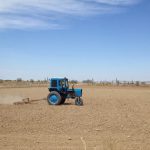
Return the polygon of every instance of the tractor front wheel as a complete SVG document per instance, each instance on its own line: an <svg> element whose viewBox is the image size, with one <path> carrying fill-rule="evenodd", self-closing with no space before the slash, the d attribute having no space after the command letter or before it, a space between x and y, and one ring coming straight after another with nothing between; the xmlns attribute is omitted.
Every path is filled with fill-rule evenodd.
<svg viewBox="0 0 150 150"><path fill-rule="evenodd" d="M75 99L75 105L79 106L83 106L83 99L82 99L78 97L78 98Z"/></svg>
<svg viewBox="0 0 150 150"><path fill-rule="evenodd" d="M52 93L51 91L47 97L47 100L50 105L59 105L61 102L61 97L59 93L55 91L52 91Z"/></svg>

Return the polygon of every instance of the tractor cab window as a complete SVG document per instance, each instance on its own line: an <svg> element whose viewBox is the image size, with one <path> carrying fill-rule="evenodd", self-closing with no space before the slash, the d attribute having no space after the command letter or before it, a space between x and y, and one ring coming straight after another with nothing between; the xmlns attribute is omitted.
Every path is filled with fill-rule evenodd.
<svg viewBox="0 0 150 150"><path fill-rule="evenodd" d="M69 88L69 84L67 79L66 82L66 87Z"/></svg>
<svg viewBox="0 0 150 150"><path fill-rule="evenodd" d="M69 87L68 82L68 80L60 80L59 82L59 86L63 87L64 88L68 87L67 88Z"/></svg>
<svg viewBox="0 0 150 150"><path fill-rule="evenodd" d="M59 84L61 87L65 87L65 81L64 80L60 80L59 83Z"/></svg>
<svg viewBox="0 0 150 150"><path fill-rule="evenodd" d="M57 87L57 80L52 80L51 83L52 88L53 87Z"/></svg>

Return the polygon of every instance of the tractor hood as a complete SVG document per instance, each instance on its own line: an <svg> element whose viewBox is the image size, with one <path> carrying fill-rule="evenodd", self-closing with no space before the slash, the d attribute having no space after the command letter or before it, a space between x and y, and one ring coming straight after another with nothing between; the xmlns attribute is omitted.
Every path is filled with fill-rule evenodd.
<svg viewBox="0 0 150 150"><path fill-rule="evenodd" d="M73 93L75 97L82 97L82 89L68 89L68 93L69 92Z"/></svg>
<svg viewBox="0 0 150 150"><path fill-rule="evenodd" d="M77 97L82 97L82 89L74 89L75 95Z"/></svg>

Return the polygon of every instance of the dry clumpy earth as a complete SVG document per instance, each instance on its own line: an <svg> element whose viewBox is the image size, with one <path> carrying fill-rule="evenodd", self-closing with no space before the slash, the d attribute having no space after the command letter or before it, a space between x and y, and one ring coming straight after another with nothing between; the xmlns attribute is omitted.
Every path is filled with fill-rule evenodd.
<svg viewBox="0 0 150 150"><path fill-rule="evenodd" d="M67 100L65 105L57 106L51 106L47 104L46 100L37 101L30 104L18 105L10 105L12 101L17 100L19 98L30 97L30 99L37 99L45 97L48 93L47 88L22 88L0 89L0 103L1 101L0 110L0 149L3 150L53 150L100 150L150 150L150 88L122 87L96 87L96 86L83 87L84 106L80 107L74 105L74 100ZM8 104L6 104L6 99Z"/></svg>

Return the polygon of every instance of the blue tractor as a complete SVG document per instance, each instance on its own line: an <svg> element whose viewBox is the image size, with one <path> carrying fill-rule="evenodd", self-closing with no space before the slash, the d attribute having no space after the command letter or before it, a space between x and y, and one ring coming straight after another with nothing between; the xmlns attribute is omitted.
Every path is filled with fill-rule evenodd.
<svg viewBox="0 0 150 150"><path fill-rule="evenodd" d="M82 89L75 89L74 86L74 84L71 89L69 89L69 85L68 80L67 78L51 78L50 81L49 92L50 92L47 97L47 100L50 105L57 105L64 104L66 99L69 98L75 99L75 105L82 106L83 104L83 100L81 99L82 95Z"/></svg>

